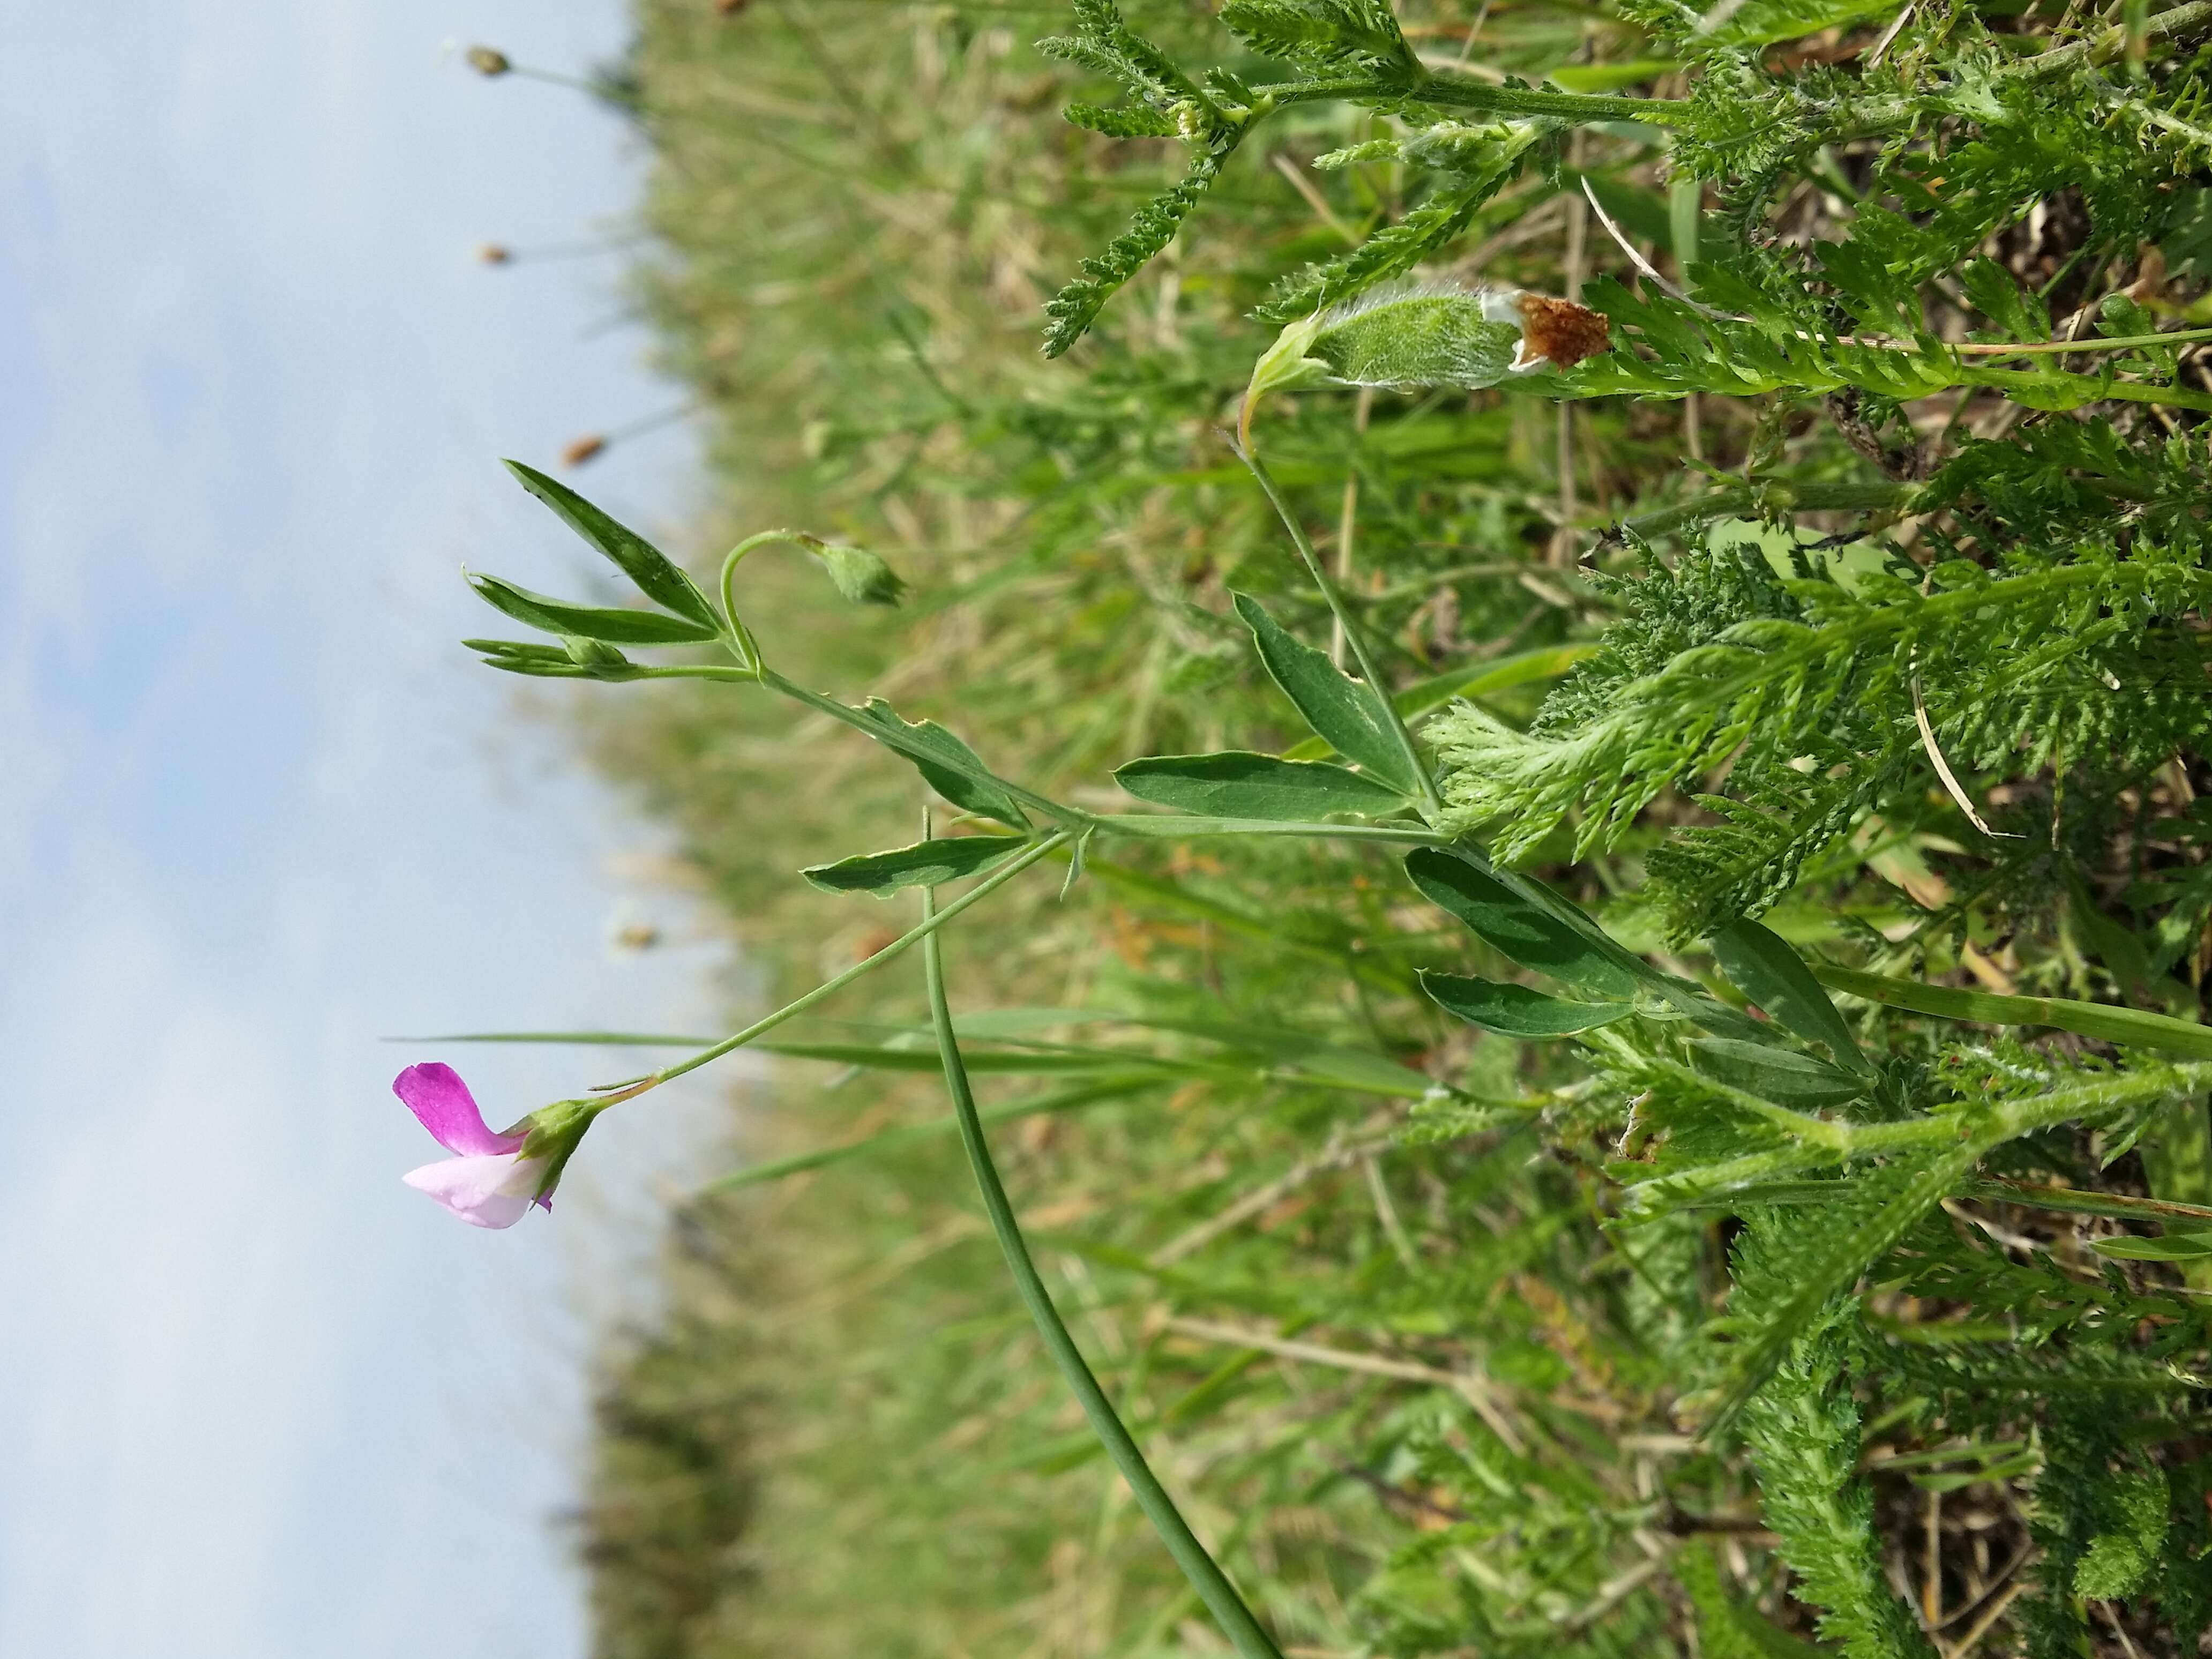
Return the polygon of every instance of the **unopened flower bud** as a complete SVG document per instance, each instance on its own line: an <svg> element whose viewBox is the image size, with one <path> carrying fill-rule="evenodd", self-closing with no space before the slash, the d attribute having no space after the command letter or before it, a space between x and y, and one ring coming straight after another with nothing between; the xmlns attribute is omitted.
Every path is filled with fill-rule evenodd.
<svg viewBox="0 0 2212 1659"><path fill-rule="evenodd" d="M574 635L562 635L562 642L569 659L599 678L628 678L634 675L636 667L617 647L605 641Z"/></svg>
<svg viewBox="0 0 2212 1659"><path fill-rule="evenodd" d="M561 464L568 468L579 467L589 462L607 448L609 441L604 434L593 434L580 437L565 447L561 453Z"/></svg>
<svg viewBox="0 0 2212 1659"><path fill-rule="evenodd" d="M464 55L465 60L470 67L488 78L496 77L508 73L513 66L508 58L502 52L489 46L479 45L469 47Z"/></svg>
<svg viewBox="0 0 2212 1659"><path fill-rule="evenodd" d="M860 548L823 543L811 538L804 538L805 544L819 558L839 592L851 602L887 605L896 605L906 587L902 579L878 556Z"/></svg>

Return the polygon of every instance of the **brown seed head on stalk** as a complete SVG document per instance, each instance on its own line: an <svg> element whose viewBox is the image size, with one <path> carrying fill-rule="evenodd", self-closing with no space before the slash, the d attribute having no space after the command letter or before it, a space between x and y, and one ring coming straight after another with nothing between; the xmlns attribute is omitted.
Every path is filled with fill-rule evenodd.
<svg viewBox="0 0 2212 1659"><path fill-rule="evenodd" d="M504 245L496 243L485 243L477 249L477 258L482 264L490 266L503 265L512 262L514 256L512 250Z"/></svg>
<svg viewBox="0 0 2212 1659"><path fill-rule="evenodd" d="M561 461L565 467L573 468L581 466L600 454L608 446L609 440L603 434L591 434L576 439L565 447L561 453Z"/></svg>
<svg viewBox="0 0 2212 1659"><path fill-rule="evenodd" d="M1572 301L1525 292L1517 297L1523 324L1522 360L1529 362L1544 358L1564 370L1605 349L1609 343L1609 321L1602 313Z"/></svg>
<svg viewBox="0 0 2212 1659"><path fill-rule="evenodd" d="M492 47L480 45L469 47L464 55L468 66L487 77L495 77L508 73L512 68L512 63L504 53Z"/></svg>

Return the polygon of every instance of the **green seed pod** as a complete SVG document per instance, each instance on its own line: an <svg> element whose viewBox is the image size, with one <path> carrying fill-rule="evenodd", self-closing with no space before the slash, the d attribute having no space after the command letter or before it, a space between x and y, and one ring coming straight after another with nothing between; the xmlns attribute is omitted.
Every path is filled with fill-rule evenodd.
<svg viewBox="0 0 2212 1659"><path fill-rule="evenodd" d="M1334 386L1400 390L1440 386L1477 390L1547 363L1564 368L1605 348L1608 327L1602 315L1575 302L1511 289L1467 289L1425 283L1380 289L1288 325L1255 365L1247 406L1266 392Z"/></svg>

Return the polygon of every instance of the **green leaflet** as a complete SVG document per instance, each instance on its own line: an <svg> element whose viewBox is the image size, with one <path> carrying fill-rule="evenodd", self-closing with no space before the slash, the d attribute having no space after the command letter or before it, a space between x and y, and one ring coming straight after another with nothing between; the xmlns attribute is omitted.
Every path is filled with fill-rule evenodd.
<svg viewBox="0 0 2212 1659"><path fill-rule="evenodd" d="M1571 1035L1616 1022L1635 1012L1633 1004L1623 1002L1579 1001L1547 995L1525 987L1469 976L1425 971L1420 976L1421 988L1440 1006L1458 1018L1488 1031L1516 1038L1538 1039Z"/></svg>
<svg viewBox="0 0 2212 1659"><path fill-rule="evenodd" d="M1314 731L1345 757L1407 795L1414 793L1418 781L1410 775L1395 731L1395 716L1376 689L1346 675L1323 653L1292 638L1250 595L1235 594L1235 608L1252 633L1257 650L1272 678L1295 705Z"/></svg>
<svg viewBox="0 0 2212 1659"><path fill-rule="evenodd" d="M509 617L547 632L617 644L674 645L706 642L718 637L716 627L662 611L583 606L532 592L489 575L469 573L465 578L481 598Z"/></svg>
<svg viewBox="0 0 2212 1659"><path fill-rule="evenodd" d="M831 864L805 868L799 872L812 885L829 893L869 892L883 897L905 886L938 884L981 872L1029 843L1017 837L968 836L928 840L898 848L848 858Z"/></svg>
<svg viewBox="0 0 2212 1659"><path fill-rule="evenodd" d="M1492 947L1520 965L1547 975L1597 999L1632 1001L1651 971L1553 895L1552 905L1542 904L1530 890L1543 890L1528 878L1485 870L1460 854L1423 848L1407 856L1407 872L1425 896L1455 916Z"/></svg>
<svg viewBox="0 0 2212 1659"><path fill-rule="evenodd" d="M1456 697L1475 698L1538 680L1556 678L1596 652L1594 643L1578 641L1543 647L1487 662L1470 664L1412 684L1393 696L1392 705L1401 720L1408 721L1429 713ZM1326 739L1317 736L1304 739L1283 751L1284 759L1321 759L1333 751Z"/></svg>
<svg viewBox="0 0 2212 1659"><path fill-rule="evenodd" d="M685 573L657 548L565 485L525 464L509 459L504 464L525 489L562 518L576 533L616 564L646 597L659 605L705 628L708 637L720 630L720 620L710 602Z"/></svg>
<svg viewBox="0 0 2212 1659"><path fill-rule="evenodd" d="M929 784L947 800L963 809L1021 830L1029 829L1029 821L1013 796L964 742L935 721L907 722L882 699L870 698L857 711L859 724L880 742L914 762Z"/></svg>
<svg viewBox="0 0 2212 1659"><path fill-rule="evenodd" d="M2118 1006L2057 999L1996 994L1893 978L1821 963L1811 970L1820 982L1832 988L1892 1006L1953 1019L2006 1025L2046 1026L2121 1045L2138 1047L2191 1059L2212 1059L2212 1029L2164 1016Z"/></svg>
<svg viewBox="0 0 2212 1659"><path fill-rule="evenodd" d="M2093 1239L2091 1247L2102 1255L2118 1259L2152 1261L2185 1261L2212 1255L2212 1232L2172 1234L2157 1239L2130 1237Z"/></svg>
<svg viewBox="0 0 2212 1659"><path fill-rule="evenodd" d="M1698 1069L1726 1084L1776 1103L1797 1106L1839 1104L1865 1093L1865 1079L1795 1051L1729 1038L1711 1037L1692 1040Z"/></svg>
<svg viewBox="0 0 2212 1659"><path fill-rule="evenodd" d="M1826 1045L1837 1063L1869 1075L1875 1070L1860 1048L1844 1021L1796 951L1777 934L1754 921L1741 920L1711 936L1713 953L1731 981L1775 1020L1806 1041Z"/></svg>
<svg viewBox="0 0 2212 1659"><path fill-rule="evenodd" d="M1138 799L1191 812L1223 817L1307 821L1336 811L1379 817L1404 811L1409 803L1401 793L1343 767L1321 763L1292 761L1248 751L1226 751L1212 755L1148 757L1127 763L1114 774L1122 788Z"/></svg>

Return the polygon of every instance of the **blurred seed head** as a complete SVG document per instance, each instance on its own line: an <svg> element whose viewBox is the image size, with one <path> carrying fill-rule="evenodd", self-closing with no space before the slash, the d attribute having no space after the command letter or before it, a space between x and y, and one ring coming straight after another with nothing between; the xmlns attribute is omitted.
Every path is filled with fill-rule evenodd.
<svg viewBox="0 0 2212 1659"><path fill-rule="evenodd" d="M580 467L596 458L609 447L609 440L603 434L591 434L579 437L563 447L560 456L562 465L570 468Z"/></svg>
<svg viewBox="0 0 2212 1659"><path fill-rule="evenodd" d="M514 258L514 251L505 245L497 243L485 243L479 246L477 256L480 263L489 266L499 266L511 263Z"/></svg>
<svg viewBox="0 0 2212 1659"><path fill-rule="evenodd" d="M470 67L488 78L493 78L509 73L513 67L511 61L503 52L487 46L477 45L468 48L463 57Z"/></svg>

